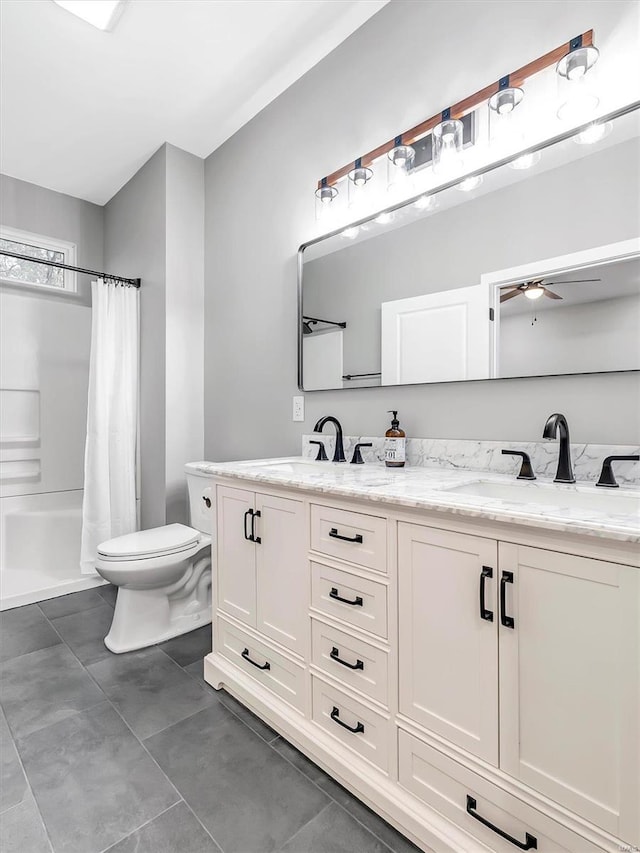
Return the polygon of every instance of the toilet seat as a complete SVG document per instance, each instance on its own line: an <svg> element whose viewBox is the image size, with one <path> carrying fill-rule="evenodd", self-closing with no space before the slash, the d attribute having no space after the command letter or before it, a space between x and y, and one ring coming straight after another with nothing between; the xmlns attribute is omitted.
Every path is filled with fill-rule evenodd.
<svg viewBox="0 0 640 853"><path fill-rule="evenodd" d="M114 538L100 544L97 550L98 560L108 562L131 561L150 559L177 554L191 549L200 541L202 534L193 528L177 523L136 532Z"/></svg>

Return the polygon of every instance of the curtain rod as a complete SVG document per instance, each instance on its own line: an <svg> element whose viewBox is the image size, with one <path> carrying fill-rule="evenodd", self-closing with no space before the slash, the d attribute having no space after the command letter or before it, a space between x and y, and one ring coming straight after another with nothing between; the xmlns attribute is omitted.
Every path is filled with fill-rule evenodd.
<svg viewBox="0 0 640 853"><path fill-rule="evenodd" d="M11 257L18 259L41 264L73 272L91 275L124 283L135 288L141 288L141 278L129 278L117 275L113 275L97 271L69 265L63 263L36 258L26 255L7 251L0 249L0 255Z"/></svg>

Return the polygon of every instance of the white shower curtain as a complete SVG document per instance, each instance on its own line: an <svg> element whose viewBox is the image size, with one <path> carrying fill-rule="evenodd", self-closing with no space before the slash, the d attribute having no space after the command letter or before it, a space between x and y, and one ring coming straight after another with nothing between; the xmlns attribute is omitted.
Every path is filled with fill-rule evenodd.
<svg viewBox="0 0 640 853"><path fill-rule="evenodd" d="M85 456L81 551L80 565L82 574L94 574L97 545L108 539L134 531L136 527L136 451L138 404L138 290L101 279L92 283L92 329Z"/></svg>

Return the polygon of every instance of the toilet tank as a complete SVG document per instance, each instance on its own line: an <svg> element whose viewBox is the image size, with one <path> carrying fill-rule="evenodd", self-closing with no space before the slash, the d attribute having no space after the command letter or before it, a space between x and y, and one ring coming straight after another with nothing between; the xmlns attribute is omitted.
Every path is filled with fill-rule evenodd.
<svg viewBox="0 0 640 853"><path fill-rule="evenodd" d="M188 463L185 467L189 498L190 516L190 525L202 533L211 533L212 511L207 503L213 500L213 490L211 482L211 476L195 468L195 463Z"/></svg>

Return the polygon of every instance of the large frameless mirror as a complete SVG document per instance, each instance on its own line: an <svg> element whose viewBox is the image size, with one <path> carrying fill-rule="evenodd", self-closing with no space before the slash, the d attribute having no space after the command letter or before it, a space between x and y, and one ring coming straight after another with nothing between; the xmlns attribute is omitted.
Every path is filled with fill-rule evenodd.
<svg viewBox="0 0 640 853"><path fill-rule="evenodd" d="M596 134L562 139L516 161L488 169L479 179L464 181L300 248L299 313L299 384L304 391L482 379L635 370L640 367L640 114L636 108L612 119Z"/></svg>

